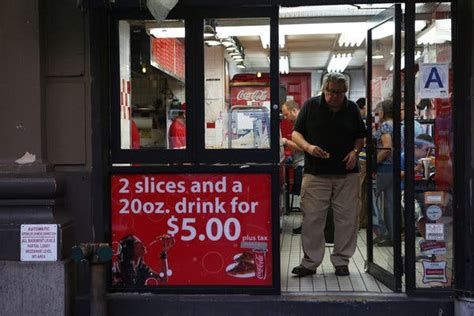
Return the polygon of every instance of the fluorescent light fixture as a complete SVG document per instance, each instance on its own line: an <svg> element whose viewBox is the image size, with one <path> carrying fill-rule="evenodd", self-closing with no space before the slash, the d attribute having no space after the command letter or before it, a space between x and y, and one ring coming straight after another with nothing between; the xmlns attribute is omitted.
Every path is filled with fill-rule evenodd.
<svg viewBox="0 0 474 316"><path fill-rule="evenodd" d="M156 38L184 38L185 36L185 31L184 27L174 27L172 28L150 28L149 30L150 34Z"/></svg>
<svg viewBox="0 0 474 316"><path fill-rule="evenodd" d="M210 37L214 35L215 33L213 27L209 25L205 25L204 30L204 37Z"/></svg>
<svg viewBox="0 0 474 316"><path fill-rule="evenodd" d="M280 25L279 32L286 35L299 35L338 34L343 33L348 30L353 28L356 29L362 29L366 30L367 26L366 22L345 22L343 23L316 23L294 24L286 24Z"/></svg>
<svg viewBox="0 0 474 316"><path fill-rule="evenodd" d="M212 36L212 37L205 39L204 42L209 46L216 46L221 45L221 43L220 39L216 36Z"/></svg>
<svg viewBox="0 0 474 316"><path fill-rule="evenodd" d="M350 53L337 53L339 54L334 54L331 59L327 68L328 73L329 72L343 72L346 68L350 62L352 58L352 54Z"/></svg>
<svg viewBox="0 0 474 316"><path fill-rule="evenodd" d="M285 46L285 36L287 36L283 33L279 33L279 44L280 48L284 48Z"/></svg>
<svg viewBox="0 0 474 316"><path fill-rule="evenodd" d="M352 28L348 31L342 32L339 38L338 43L340 47L357 47L361 45L365 38L366 34L366 28L359 27L358 29Z"/></svg>
<svg viewBox="0 0 474 316"><path fill-rule="evenodd" d="M270 34L268 33L262 33L260 34L260 38L262 45L262 46L264 49L268 49L270 46Z"/></svg>
<svg viewBox="0 0 474 316"><path fill-rule="evenodd" d="M263 33L259 34L262 45L262 46L264 49L268 49L270 46L270 33L268 32ZM279 44L280 48L284 48L285 44L285 34L281 33L279 33Z"/></svg>
<svg viewBox="0 0 474 316"><path fill-rule="evenodd" d="M415 56L415 61L416 61L420 58L422 57L422 51L416 51Z"/></svg>
<svg viewBox="0 0 474 316"><path fill-rule="evenodd" d="M282 74L288 74L289 72L289 61L288 56L280 56L279 61L279 72Z"/></svg>
<svg viewBox="0 0 474 316"><path fill-rule="evenodd" d="M376 40L384 38L389 36L393 36L393 35L395 31L395 26L393 21L388 21L373 29L372 34L372 40ZM416 22L415 20L415 32L417 32L423 29L426 25L426 21L421 20L417 20Z"/></svg>
<svg viewBox="0 0 474 316"><path fill-rule="evenodd" d="M378 49L376 50L375 51L372 56L372 59L383 59L384 57L383 53Z"/></svg>
<svg viewBox="0 0 474 316"><path fill-rule="evenodd" d="M443 43L447 41L451 41L451 19L441 19L433 21L430 26L421 32L417 36L417 44L421 45L421 44L425 45L434 44L439 44Z"/></svg>
<svg viewBox="0 0 474 316"><path fill-rule="evenodd" d="M316 23L294 24L281 24L279 28L279 43L282 48L285 44L285 36L290 35L307 35L330 34L339 34L347 32L349 30L361 30L364 35L367 28L367 22L345 22L343 23ZM269 46L270 40L270 25L249 25L247 26L217 26L216 31L221 38L235 36L262 36L262 46ZM166 28L150 28L149 33L158 38L185 38L185 32L184 27L170 27ZM389 31L381 32L380 36L385 37L393 34L393 22L385 22L391 26L384 26ZM426 21L418 20L415 23L415 31L418 32L426 26ZM373 39L376 39L373 34Z"/></svg>
<svg viewBox="0 0 474 316"><path fill-rule="evenodd" d="M226 37L221 40L223 46L227 48L228 47L235 47L236 44L234 40L230 37Z"/></svg>

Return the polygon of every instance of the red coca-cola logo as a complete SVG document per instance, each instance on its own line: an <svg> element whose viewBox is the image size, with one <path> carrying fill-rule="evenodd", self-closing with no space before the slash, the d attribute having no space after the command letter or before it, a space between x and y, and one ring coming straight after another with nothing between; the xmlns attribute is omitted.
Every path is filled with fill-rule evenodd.
<svg viewBox="0 0 474 316"><path fill-rule="evenodd" d="M237 94L237 100L254 101L263 101L267 100L268 92L264 90L256 90L252 91L240 90Z"/></svg>
<svg viewBox="0 0 474 316"><path fill-rule="evenodd" d="M255 270L255 274L257 279L265 279L266 274L265 259L265 255L266 251L264 250L259 250L255 249L254 251L253 249L254 254Z"/></svg>

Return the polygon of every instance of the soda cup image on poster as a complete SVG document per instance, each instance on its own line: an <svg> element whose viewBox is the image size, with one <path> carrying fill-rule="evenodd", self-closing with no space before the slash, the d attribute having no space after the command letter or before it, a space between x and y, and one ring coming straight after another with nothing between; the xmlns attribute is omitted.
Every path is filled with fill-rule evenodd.
<svg viewBox="0 0 474 316"><path fill-rule="evenodd" d="M116 174L111 177L112 246L113 250L112 274L112 287L136 288L178 286L272 286L272 250L271 175L263 173L258 174L208 173L206 174Z"/></svg>

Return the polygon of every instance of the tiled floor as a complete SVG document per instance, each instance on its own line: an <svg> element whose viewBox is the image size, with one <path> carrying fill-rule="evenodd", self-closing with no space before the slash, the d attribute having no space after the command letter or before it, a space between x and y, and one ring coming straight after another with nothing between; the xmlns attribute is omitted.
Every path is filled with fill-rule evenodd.
<svg viewBox="0 0 474 316"><path fill-rule="evenodd" d="M300 225L302 216L298 213L292 213L289 215L284 215L282 219L281 250L281 289L282 293L304 293L327 292L388 293L392 293L391 290L364 271L365 258L367 252L365 238L366 234L365 230L361 230L358 235L358 244L356 252L350 262L349 268L351 273L349 277L341 277L335 276L333 267L330 261L330 254L332 250L333 246L327 246L325 256L323 262L317 271L316 275L301 278L295 277L291 274L291 269L298 265L302 256L301 243L301 235L292 235L292 229Z"/></svg>

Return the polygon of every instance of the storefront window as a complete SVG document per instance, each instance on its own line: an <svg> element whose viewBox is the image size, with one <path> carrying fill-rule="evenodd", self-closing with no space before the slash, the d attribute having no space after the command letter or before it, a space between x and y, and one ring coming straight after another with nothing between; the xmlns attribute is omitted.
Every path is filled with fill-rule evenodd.
<svg viewBox="0 0 474 316"><path fill-rule="evenodd" d="M416 286L420 288L450 287L453 279L453 173L453 117L452 80L451 13L450 3L428 3L426 4L417 4L417 22L422 21L426 22L426 27L416 34L415 65L416 77L415 100L415 120L414 124L415 139L414 143L415 175L416 279Z"/></svg>
<svg viewBox="0 0 474 316"><path fill-rule="evenodd" d="M254 18L250 19L206 19L204 27L205 101L205 149L270 149L270 99L269 58L261 58L262 49L268 57L270 50L270 24L268 18ZM256 72L248 73L247 67L259 70Z"/></svg>
<svg viewBox="0 0 474 316"><path fill-rule="evenodd" d="M169 20L161 23L156 23L152 21L119 21L120 68L120 106L121 138L121 149L186 149L186 120L185 83L185 64L184 21Z"/></svg>

